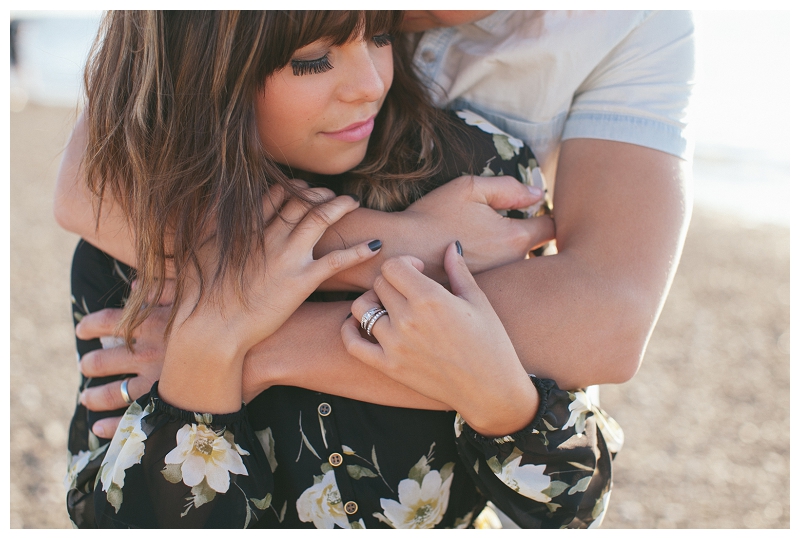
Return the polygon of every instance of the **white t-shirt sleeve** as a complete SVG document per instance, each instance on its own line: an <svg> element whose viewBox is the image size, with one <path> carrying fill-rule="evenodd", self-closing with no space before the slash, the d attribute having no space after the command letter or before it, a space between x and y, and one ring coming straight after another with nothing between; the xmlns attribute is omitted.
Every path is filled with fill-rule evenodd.
<svg viewBox="0 0 800 539"><path fill-rule="evenodd" d="M693 144L687 132L687 117L689 101L694 80L694 26L691 13L683 11L660 11L651 13L637 26L602 60L577 89L564 129L562 140L573 138L594 138L624 142L650 147L686 159L692 155Z"/></svg>

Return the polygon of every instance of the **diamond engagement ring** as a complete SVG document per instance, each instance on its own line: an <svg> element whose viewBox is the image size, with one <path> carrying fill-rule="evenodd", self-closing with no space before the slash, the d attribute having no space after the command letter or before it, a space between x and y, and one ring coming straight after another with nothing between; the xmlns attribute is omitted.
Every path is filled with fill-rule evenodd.
<svg viewBox="0 0 800 539"><path fill-rule="evenodd" d="M382 307L375 307L365 312L361 319L361 328L365 330L367 329L367 325L371 317L376 313L381 310Z"/></svg>
<svg viewBox="0 0 800 539"><path fill-rule="evenodd" d="M371 331L374 325L381 316L388 314L387 309L382 309L376 313L370 320L366 329L367 336L372 336Z"/></svg>

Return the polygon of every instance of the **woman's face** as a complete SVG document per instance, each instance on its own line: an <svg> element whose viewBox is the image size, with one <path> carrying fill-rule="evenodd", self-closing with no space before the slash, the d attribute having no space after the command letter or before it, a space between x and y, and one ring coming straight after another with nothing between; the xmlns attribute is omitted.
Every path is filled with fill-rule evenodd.
<svg viewBox="0 0 800 539"><path fill-rule="evenodd" d="M375 117L380 109L392 83L393 69L391 38L386 34L364 39L357 39L340 46L331 46L321 40L296 50L290 63L267 79L263 93L256 99L256 110L259 133L263 145L275 161L303 171L326 175L342 173L357 166L364 158Z"/></svg>

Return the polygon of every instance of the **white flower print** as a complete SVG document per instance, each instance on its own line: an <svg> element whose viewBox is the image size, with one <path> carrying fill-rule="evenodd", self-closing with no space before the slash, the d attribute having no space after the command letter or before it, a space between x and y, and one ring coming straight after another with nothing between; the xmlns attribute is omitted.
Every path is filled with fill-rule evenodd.
<svg viewBox="0 0 800 539"><path fill-rule="evenodd" d="M184 484L191 487L199 486L205 479L210 488L219 493L226 493L230 484L230 473L242 475L249 475L240 456L250 454L232 441L203 424L186 424L176 434L177 446L165 456L165 465L179 465L181 474Z"/></svg>
<svg viewBox="0 0 800 539"><path fill-rule="evenodd" d="M317 529L333 529L335 524L342 528L350 528L350 524L346 515L333 470L328 470L319 482L315 480L315 484L304 491L297 500L296 505L299 519L303 522L313 522Z"/></svg>
<svg viewBox="0 0 800 539"><path fill-rule="evenodd" d="M522 140L515 138L501 130L479 115L473 112L466 110L461 110L456 112L457 116L464 120L467 125L478 127L482 131L494 135L494 141L496 149L503 160L510 160L514 155L518 155L524 144Z"/></svg>
<svg viewBox="0 0 800 539"><path fill-rule="evenodd" d="M78 474L86 467L93 457L92 451L81 451L76 455L73 456L68 450L68 461L69 461L67 473L64 479L64 488L68 491L75 487Z"/></svg>
<svg viewBox="0 0 800 539"><path fill-rule="evenodd" d="M522 454L502 465L500 472L494 474L513 490L535 501L547 503L552 499L543 492L550 486L551 478L543 472L545 472L546 465L536 465L532 464L524 465L520 465Z"/></svg>
<svg viewBox="0 0 800 539"><path fill-rule="evenodd" d="M592 410L592 405L590 399L584 391L568 392L575 397L575 398L569 406L570 416L567 422L562 428L562 430L566 430L574 425L576 433L581 436L585 431L586 413Z"/></svg>
<svg viewBox="0 0 800 539"><path fill-rule="evenodd" d="M114 485L120 488L124 487L125 470L140 462L145 450L144 442L147 438L141 427L141 420L152 411L151 405L143 410L138 403L133 402L125 413L115 433L101 465L100 475L103 488L106 492Z"/></svg>
<svg viewBox="0 0 800 539"><path fill-rule="evenodd" d="M143 410L138 403L133 402L123 416L109 446L100 468L99 473L102 488L107 494L106 499L118 512L122 502L122 487L124 486L125 470L140 462L145 450L144 443L147 437L141 428L141 420L153 411L152 403Z"/></svg>
<svg viewBox="0 0 800 539"><path fill-rule="evenodd" d="M394 500L381 498L380 503L384 511L384 515L390 525L400 529L421 529L432 528L440 522L447 509L449 501L450 487L453 477L451 472L443 482L439 471L434 470L429 472L423 477L421 484L413 479L403 479L398 486L398 494L399 502Z"/></svg>

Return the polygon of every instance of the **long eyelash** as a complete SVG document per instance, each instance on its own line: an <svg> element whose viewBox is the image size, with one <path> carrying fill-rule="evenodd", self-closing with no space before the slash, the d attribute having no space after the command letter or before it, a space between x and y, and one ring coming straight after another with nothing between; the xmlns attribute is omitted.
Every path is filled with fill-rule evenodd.
<svg viewBox="0 0 800 539"><path fill-rule="evenodd" d="M380 48L393 43L394 37L388 33L384 33L386 34L381 34L373 37L372 39L376 46Z"/></svg>
<svg viewBox="0 0 800 539"><path fill-rule="evenodd" d="M291 60L293 75L298 76L323 73L333 68L333 66L326 55L318 59L312 60Z"/></svg>

